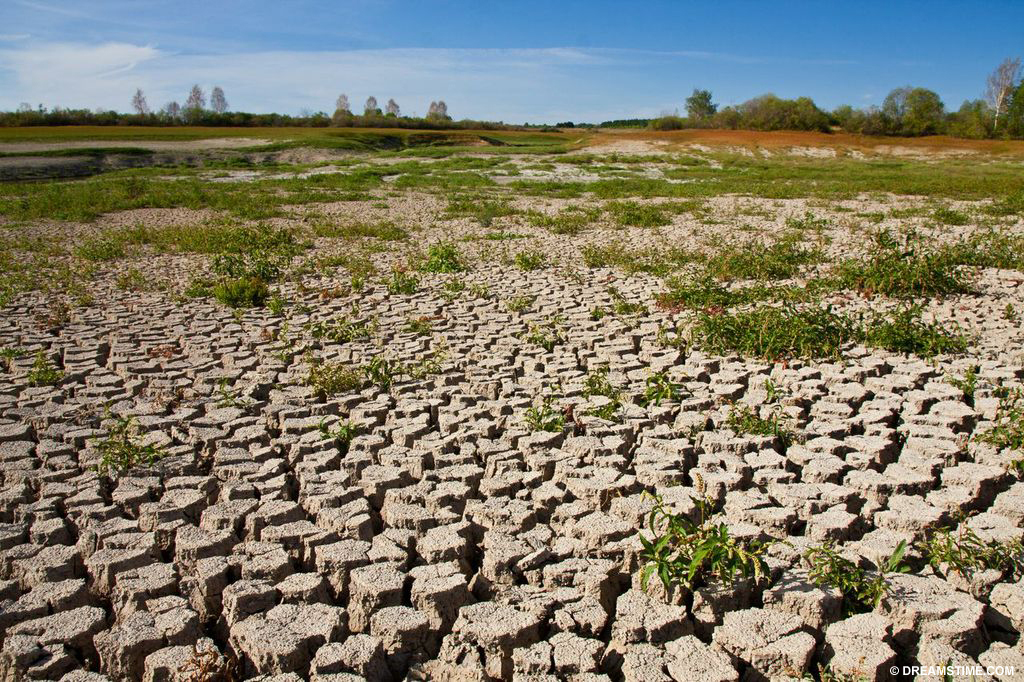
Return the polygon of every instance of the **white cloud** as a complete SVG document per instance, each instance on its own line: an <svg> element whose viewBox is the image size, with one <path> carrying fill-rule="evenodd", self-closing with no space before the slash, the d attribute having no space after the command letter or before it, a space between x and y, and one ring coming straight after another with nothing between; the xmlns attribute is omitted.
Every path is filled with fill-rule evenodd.
<svg viewBox="0 0 1024 682"><path fill-rule="evenodd" d="M686 62L756 63L762 58L708 52L601 49L564 47L529 49L461 49L423 48L329 51L245 51L228 54L183 54L149 46L126 43L91 44L20 41L0 46L0 109L12 109L21 101L77 108L110 108L127 111L132 93L139 86L146 92L151 107L159 108L172 99L182 101L193 82L208 88L221 84L233 110L294 113L302 109L329 110L338 94L347 92L355 110L371 93L381 101L394 96L406 114L424 114L431 99L445 99L453 116L509 121L598 120L618 117L664 98L674 79L687 72Z"/></svg>

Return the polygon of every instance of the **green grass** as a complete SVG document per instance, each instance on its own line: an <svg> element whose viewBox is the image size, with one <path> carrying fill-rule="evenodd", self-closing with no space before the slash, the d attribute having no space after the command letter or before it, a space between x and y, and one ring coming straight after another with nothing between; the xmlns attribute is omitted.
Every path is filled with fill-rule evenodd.
<svg viewBox="0 0 1024 682"><path fill-rule="evenodd" d="M588 244L581 248L585 265L592 268L607 267L615 267L630 273L642 272L659 276L663 276L686 265L701 260L702 255L688 250L671 247L636 250L631 250L620 244L612 244L604 246Z"/></svg>
<svg viewBox="0 0 1024 682"><path fill-rule="evenodd" d="M671 220L661 209L658 205L645 204L629 201L623 202L611 202L605 205L605 210L611 214L618 225L626 227L657 227L671 224Z"/></svg>
<svg viewBox="0 0 1024 682"><path fill-rule="evenodd" d="M862 332L862 340L865 345L928 358L941 354L957 354L967 351L968 339L957 329L949 330L936 322L926 322L921 319L921 306L903 306L889 316L874 314Z"/></svg>
<svg viewBox="0 0 1024 682"><path fill-rule="evenodd" d="M419 264L418 269L425 272L442 273L450 273L463 272L469 269L463 256L456 245L451 242L439 242L429 246L426 254Z"/></svg>
<svg viewBox="0 0 1024 682"><path fill-rule="evenodd" d="M966 274L958 269L958 260L950 256L950 252L924 245L916 233L910 232L897 236L885 230L876 234L871 254L865 259L853 259L840 264L837 276L843 285L868 295L881 295L905 298L920 296L939 296L971 292L971 287Z"/></svg>
<svg viewBox="0 0 1024 682"><path fill-rule="evenodd" d="M821 258L820 250L804 247L796 237L791 235L769 244L756 240L726 247L709 257L704 266L704 270L707 274L722 280L745 279L767 280L784 279L795 277L803 266L819 262Z"/></svg>
<svg viewBox="0 0 1024 682"><path fill-rule="evenodd" d="M310 366L304 381L321 400L338 394L357 390L363 386L364 381L363 374L357 369L338 363L320 362Z"/></svg>
<svg viewBox="0 0 1024 682"><path fill-rule="evenodd" d="M692 340L708 351L723 355L735 353L774 361L791 357L839 359L843 346L859 338L859 330L854 321L827 308L812 307L806 308L763 306L752 310L716 313L700 312L691 333Z"/></svg>
<svg viewBox="0 0 1024 682"><path fill-rule="evenodd" d="M146 467L154 465L165 453L152 444L142 444L137 422L131 417L109 418L106 423L108 435L94 444L100 455L100 460L95 469L100 475L119 474L137 467Z"/></svg>
<svg viewBox="0 0 1024 682"><path fill-rule="evenodd" d="M895 550L875 572L868 571L838 553L830 543L808 549L803 556L809 567L809 577L817 586L826 586L838 589L843 595L843 610L846 615L873 611L890 589L889 573L906 573L909 569L903 565L903 559L906 549L907 542L902 540Z"/></svg>
<svg viewBox="0 0 1024 682"><path fill-rule="evenodd" d="M725 425L737 434L745 434L775 437L784 449L794 442L794 435L788 426L785 418L778 409L773 410L767 418L762 417L749 406L742 404L733 404L727 417Z"/></svg>
<svg viewBox="0 0 1024 682"><path fill-rule="evenodd" d="M1013 391L1007 391L1001 396L994 426L976 435L975 439L980 442L989 444L1000 449L1024 450L1024 393L1020 389Z"/></svg>
<svg viewBox="0 0 1024 682"><path fill-rule="evenodd" d="M517 252L513 259L514 264L522 271L532 271L544 268L548 265L547 255L542 251L538 249L530 249Z"/></svg>
<svg viewBox="0 0 1024 682"><path fill-rule="evenodd" d="M55 367L48 356L44 352L40 351L36 353L34 362L27 375L28 384L33 387L55 386L63 380L64 376L64 372Z"/></svg>
<svg viewBox="0 0 1024 682"><path fill-rule="evenodd" d="M257 277L242 277L232 278L228 277L216 282L210 289L210 293L218 302L233 308L243 308L264 307L271 295L268 285L261 279Z"/></svg>

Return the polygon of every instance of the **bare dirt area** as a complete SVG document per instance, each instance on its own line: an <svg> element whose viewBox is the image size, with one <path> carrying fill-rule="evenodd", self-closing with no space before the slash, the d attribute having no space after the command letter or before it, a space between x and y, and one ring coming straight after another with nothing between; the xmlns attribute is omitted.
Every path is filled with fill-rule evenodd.
<svg viewBox="0 0 1024 682"><path fill-rule="evenodd" d="M898 172L788 138L777 149L803 150L755 160L721 149L743 141L724 136L615 141L567 153L361 158L347 164L130 174L68 182L0 184L0 498L0 669L5 680L510 680L595 682L902 679L898 665L1024 667L1024 328L1024 196L1013 165L996 159L908 161Z"/></svg>

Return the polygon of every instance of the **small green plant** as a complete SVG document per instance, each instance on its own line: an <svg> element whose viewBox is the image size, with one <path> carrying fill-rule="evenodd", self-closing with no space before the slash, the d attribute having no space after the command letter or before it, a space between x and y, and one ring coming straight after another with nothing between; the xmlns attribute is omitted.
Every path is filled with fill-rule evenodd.
<svg viewBox="0 0 1024 682"><path fill-rule="evenodd" d="M780 409L773 409L768 418L763 418L747 405L733 403L726 421L726 426L736 433L775 437L784 449L794 442L794 435L788 427L784 416Z"/></svg>
<svg viewBox="0 0 1024 682"><path fill-rule="evenodd" d="M451 242L440 242L429 246L428 251L419 268L422 272L449 273L462 272L468 269L464 258L455 244Z"/></svg>
<svg viewBox="0 0 1024 682"><path fill-rule="evenodd" d="M876 233L873 251L867 259L846 261L838 269L838 276L843 285L869 295L881 295L905 298L920 296L937 296L970 292L970 287L965 275L957 269L959 262L946 251L920 247L920 237L913 231L908 231L900 238L887 231Z"/></svg>
<svg viewBox="0 0 1024 682"><path fill-rule="evenodd" d="M967 370L962 378L950 375L946 377L946 382L957 388L962 392L964 400L968 405L973 406L976 392L978 378L979 366L973 365L967 369Z"/></svg>
<svg viewBox="0 0 1024 682"><path fill-rule="evenodd" d="M376 330L377 324L371 320L357 320L344 316L340 316L329 320L310 323L307 328L313 338L318 339L326 339L336 342L350 342L371 339Z"/></svg>
<svg viewBox="0 0 1024 682"><path fill-rule="evenodd" d="M967 225L970 221L970 217L964 213L947 207L939 207L933 212L932 217L937 221L944 224L958 226Z"/></svg>
<svg viewBox="0 0 1024 682"><path fill-rule="evenodd" d="M1003 314L1004 318L1008 321L1012 322L1016 322L1018 318L1018 315L1016 310L1012 304L1008 303L1004 309Z"/></svg>
<svg viewBox="0 0 1024 682"><path fill-rule="evenodd" d="M647 308L642 304L629 302L615 287L608 287L608 293L613 300L612 308L615 314L621 316L643 315L647 313Z"/></svg>
<svg viewBox="0 0 1024 682"><path fill-rule="evenodd" d="M273 295L267 303L267 307L270 312L275 315L283 315L286 305L286 301L278 295Z"/></svg>
<svg viewBox="0 0 1024 682"><path fill-rule="evenodd" d="M881 599L888 593L891 586L886 574L907 572L909 568L903 565L903 559L907 546L907 542L902 540L885 562L872 574L838 553L831 542L808 549L803 555L809 566L809 576L817 586L828 586L838 589L844 597L844 611L849 614L871 611L878 606Z"/></svg>
<svg viewBox="0 0 1024 682"><path fill-rule="evenodd" d="M124 291L135 291L133 292L152 290L153 286L143 273L135 268L133 268L119 275L116 282L118 288Z"/></svg>
<svg viewBox="0 0 1024 682"><path fill-rule="evenodd" d="M665 506L660 496L654 495L655 504L648 517L649 538L643 533L639 534L642 547L640 558L644 566L641 575L641 589L646 590L652 576L657 575L667 590L679 586L689 589L716 581L725 587L731 587L738 577L758 581L767 574L768 566L764 557L771 543L745 540L730 535L728 526L719 520L712 503L704 494L703 481L697 480L698 497L691 497L697 509L697 519L693 520L684 514L675 513Z"/></svg>
<svg viewBox="0 0 1024 682"><path fill-rule="evenodd" d="M863 329L863 342L868 346L925 357L933 357L938 354L961 353L967 351L967 339L961 334L947 330L937 322L926 322L921 319L922 308L918 305L900 307L889 317L875 315Z"/></svg>
<svg viewBox="0 0 1024 682"><path fill-rule="evenodd" d="M82 259L97 262L110 261L119 259L125 256L124 242L116 240L113 236L105 235L88 240L75 249L75 255Z"/></svg>
<svg viewBox="0 0 1024 682"><path fill-rule="evenodd" d="M382 388L387 389L392 386L396 378L404 372L403 366L397 361L386 357L382 355L375 355L367 364L362 367L362 371L365 378L370 382Z"/></svg>
<svg viewBox="0 0 1024 682"><path fill-rule="evenodd" d="M956 532L950 526L930 532L920 546L923 555L935 570L940 571L945 568L969 579L976 570L990 569L1000 571L1017 582L1024 574L1024 545L1019 539L1003 542L992 540L985 542L967 525L965 516L961 516Z"/></svg>
<svg viewBox="0 0 1024 682"><path fill-rule="evenodd" d="M525 250L517 253L514 258L514 263L520 270L527 271L534 271L546 267L548 262L545 254L538 250Z"/></svg>
<svg viewBox="0 0 1024 682"><path fill-rule="evenodd" d="M608 367L600 367L587 375L583 391L583 396L588 399L599 395L606 398L610 401L599 407L591 408L586 414L594 416L610 421L614 420L615 416L622 406L620 389L610 382Z"/></svg>
<svg viewBox="0 0 1024 682"><path fill-rule="evenodd" d="M1000 401L995 420L994 426L974 437L977 441L988 444L1000 449L1012 449L1017 450L1024 449L1024 392L1019 389L1013 391L1005 390L999 393Z"/></svg>
<svg viewBox="0 0 1024 682"><path fill-rule="evenodd" d="M565 427L565 414L554 406L556 398L552 395L545 395L539 405L534 405L527 409L524 419L525 425L532 431L540 431L556 433L562 432Z"/></svg>
<svg viewBox="0 0 1024 682"><path fill-rule="evenodd" d="M706 260L703 270L705 275L721 280L775 280L796 277L802 266L818 262L822 256L819 250L803 246L794 232L768 244L757 239L726 247Z"/></svg>
<svg viewBox="0 0 1024 682"><path fill-rule="evenodd" d="M404 329L406 331L421 336L428 336L432 331L432 326L430 318L424 317L419 317L417 318L412 318L408 320Z"/></svg>
<svg viewBox="0 0 1024 682"><path fill-rule="evenodd" d="M645 227L657 227L671 224L671 219L663 213L659 206L650 204L643 204L633 201L609 202L605 208L613 217L618 225L622 226Z"/></svg>
<svg viewBox="0 0 1024 682"><path fill-rule="evenodd" d="M789 395L789 392L786 388L779 387L770 377L763 382L763 387L766 393L766 399L768 403L777 403L782 398Z"/></svg>
<svg viewBox="0 0 1024 682"><path fill-rule="evenodd" d="M311 364L305 378L305 384L311 388L318 396L322 400L330 396L359 389L363 386L363 374L352 367L337 363L322 362Z"/></svg>
<svg viewBox="0 0 1024 682"><path fill-rule="evenodd" d="M100 455L100 460L95 469L101 475L108 475L112 473L122 473L130 469L142 466L152 466L165 454L155 445L141 443L139 430L134 418L128 417L113 418L109 414L106 423L108 433L107 437L94 443Z"/></svg>
<svg viewBox="0 0 1024 682"><path fill-rule="evenodd" d="M42 351L38 351L35 356L35 360L27 375L28 384L33 387L54 386L60 383L64 377L64 372L55 367L48 356Z"/></svg>
<svg viewBox="0 0 1024 682"><path fill-rule="evenodd" d="M232 279L223 279L214 284L209 291L217 301L232 308L243 308L262 307L271 295L268 285L261 279L254 277L243 277Z"/></svg>
<svg viewBox="0 0 1024 682"><path fill-rule="evenodd" d="M353 439L362 432L360 427L352 421L339 421L334 424L333 428L328 425L326 416L319 423L318 428L325 440L331 440L337 443L342 454L346 454Z"/></svg>
<svg viewBox="0 0 1024 682"><path fill-rule="evenodd" d="M12 367L12 361L17 358L25 356L25 351L16 348L4 347L0 349L0 367L5 372L10 372Z"/></svg>
<svg viewBox="0 0 1024 682"><path fill-rule="evenodd" d="M228 378L223 378L218 381L217 392L220 397L217 403L217 407L238 407L245 408L252 406L252 401L240 397L239 392L232 390Z"/></svg>
<svg viewBox="0 0 1024 682"><path fill-rule="evenodd" d="M559 325L559 320L550 320L544 324L531 324L529 330L523 338L529 342L539 346L548 352L552 352L556 346L566 341L564 333Z"/></svg>
<svg viewBox="0 0 1024 682"><path fill-rule="evenodd" d="M806 308L763 306L750 310L733 313L708 311L699 312L690 339L708 351L725 355L733 352L774 361L792 357L814 358L827 357L838 358L844 345L859 338L860 330L853 320L846 316L832 312L831 308L810 307Z"/></svg>
<svg viewBox="0 0 1024 682"><path fill-rule="evenodd" d="M399 294L410 295L417 293L419 286L419 278L401 269L395 269L392 273L392 278L388 281L387 288L390 293L395 295Z"/></svg>
<svg viewBox="0 0 1024 682"><path fill-rule="evenodd" d="M640 403L645 406L658 405L665 401L677 402L682 398L683 386L671 380L666 370L650 374L646 379L644 392L640 398Z"/></svg>
<svg viewBox="0 0 1024 682"><path fill-rule="evenodd" d="M534 301L535 297L526 295L522 295L509 299L506 303L506 308L511 312L517 313L526 310Z"/></svg>

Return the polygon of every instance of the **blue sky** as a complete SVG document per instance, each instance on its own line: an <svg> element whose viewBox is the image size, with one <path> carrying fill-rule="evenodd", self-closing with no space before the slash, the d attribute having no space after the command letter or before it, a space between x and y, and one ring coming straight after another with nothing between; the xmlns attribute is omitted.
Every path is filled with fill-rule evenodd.
<svg viewBox="0 0 1024 682"><path fill-rule="evenodd" d="M730 105L769 91L784 97L808 95L823 107L878 104L891 88L908 84L932 88L953 108L982 94L986 75L1006 56L1024 55L1024 0L803 2L781 0L700 2L647 0L641 3L567 0L512 2L445 0L91 0L0 0L0 109L12 109L21 103L127 110L134 89L141 86L154 109L171 100L183 101L191 84L223 87L233 110L290 112L332 110L337 94L347 92L355 110L372 94L382 103L392 96L407 114L424 114L431 99L445 99L453 116L517 122L591 121L651 116L679 109L694 86L711 89L717 102Z"/></svg>

